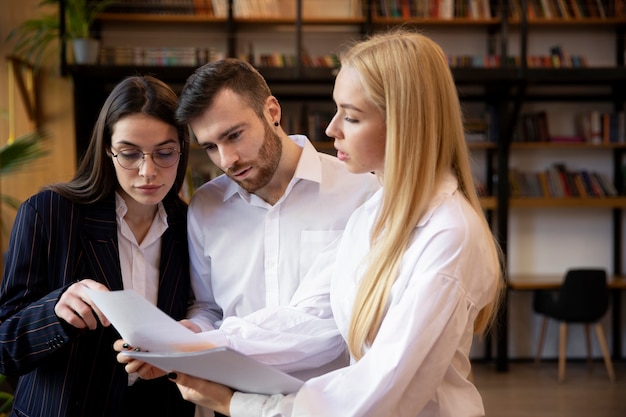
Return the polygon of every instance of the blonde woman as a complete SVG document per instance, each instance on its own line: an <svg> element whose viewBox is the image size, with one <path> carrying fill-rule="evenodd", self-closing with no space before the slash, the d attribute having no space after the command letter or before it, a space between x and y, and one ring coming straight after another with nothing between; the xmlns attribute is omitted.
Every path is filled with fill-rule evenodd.
<svg viewBox="0 0 626 417"><path fill-rule="evenodd" d="M445 416L456 417L485 415L481 397L468 378L470 371L469 353L474 334L485 330L495 313L501 287L499 250L481 210L472 179L464 136L461 109L455 86L444 54L439 46L421 34L401 31L375 36L354 46L343 56L333 95L338 109L326 132L333 138L339 157L353 173L375 171L383 185L383 189L352 214L338 248L330 285L330 301L334 320L349 349L352 365L309 380L295 394L269 396L232 392L229 388L182 374L171 373L170 378L178 384L184 398L233 416Z"/></svg>

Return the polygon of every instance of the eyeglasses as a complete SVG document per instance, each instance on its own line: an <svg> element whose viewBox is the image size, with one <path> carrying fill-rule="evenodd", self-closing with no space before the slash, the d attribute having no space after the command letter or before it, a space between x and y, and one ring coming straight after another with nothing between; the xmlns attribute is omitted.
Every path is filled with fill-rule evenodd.
<svg viewBox="0 0 626 417"><path fill-rule="evenodd" d="M134 149L125 149L121 150L116 154L112 154L112 157L116 159L121 167L129 170L138 169L143 164L146 155L150 155L154 164L162 168L167 168L176 164L179 160L181 152L174 148L163 148L148 152L144 152Z"/></svg>

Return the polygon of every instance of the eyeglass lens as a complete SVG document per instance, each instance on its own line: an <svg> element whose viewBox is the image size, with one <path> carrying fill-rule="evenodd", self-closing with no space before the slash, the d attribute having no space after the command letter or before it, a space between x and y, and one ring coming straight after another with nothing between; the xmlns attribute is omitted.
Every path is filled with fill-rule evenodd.
<svg viewBox="0 0 626 417"><path fill-rule="evenodd" d="M145 153L138 150L128 149L121 150L116 154L113 155L122 167L128 169L134 169L139 168L144 161L146 155L150 155L154 163L158 166L163 168L167 168L172 166L178 162L180 156L180 152L173 148L165 148Z"/></svg>

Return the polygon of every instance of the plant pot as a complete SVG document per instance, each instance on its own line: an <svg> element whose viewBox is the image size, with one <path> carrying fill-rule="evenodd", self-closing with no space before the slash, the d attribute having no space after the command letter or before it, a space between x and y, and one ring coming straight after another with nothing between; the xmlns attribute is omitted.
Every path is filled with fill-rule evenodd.
<svg viewBox="0 0 626 417"><path fill-rule="evenodd" d="M78 38L72 40L72 44L74 53L74 59L76 64L96 64L98 60L100 42L96 39L88 38Z"/></svg>

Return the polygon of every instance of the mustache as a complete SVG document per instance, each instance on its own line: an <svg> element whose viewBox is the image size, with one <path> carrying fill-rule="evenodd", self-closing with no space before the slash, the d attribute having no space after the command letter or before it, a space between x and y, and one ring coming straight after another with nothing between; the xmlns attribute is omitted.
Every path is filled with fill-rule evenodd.
<svg viewBox="0 0 626 417"><path fill-rule="evenodd" d="M244 163L237 163L229 168L224 172L228 175L232 176L244 169L244 167L249 166L250 166L250 164Z"/></svg>

